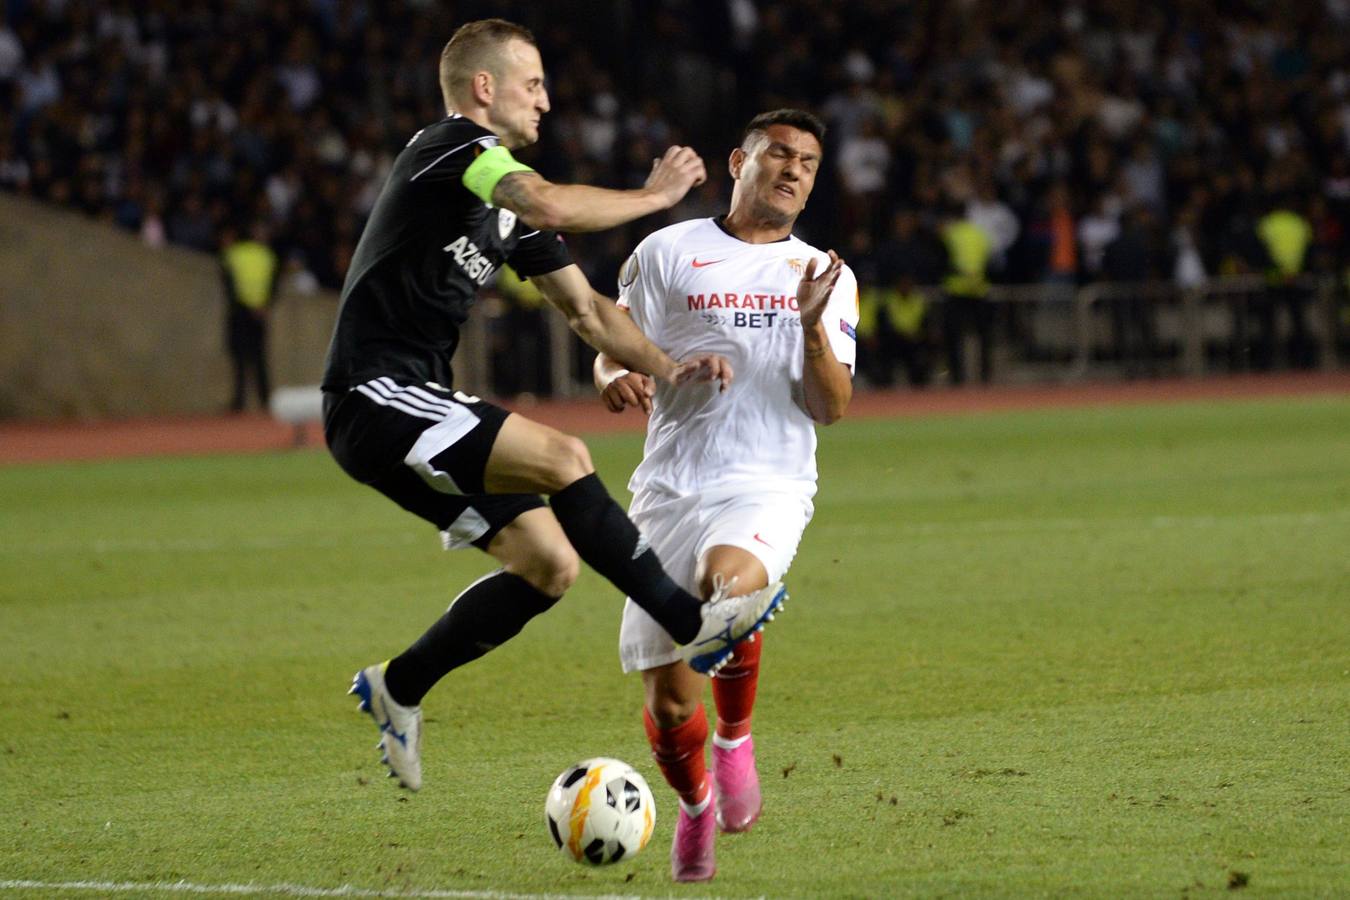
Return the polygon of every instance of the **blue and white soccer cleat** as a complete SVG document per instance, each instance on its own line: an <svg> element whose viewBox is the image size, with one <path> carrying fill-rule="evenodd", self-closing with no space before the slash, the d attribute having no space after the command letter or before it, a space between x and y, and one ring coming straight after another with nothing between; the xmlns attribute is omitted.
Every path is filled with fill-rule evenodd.
<svg viewBox="0 0 1350 900"><path fill-rule="evenodd" d="M729 583L717 582L714 594L701 608L702 626L694 640L680 648L682 657L695 671L705 674L713 674L727 662L737 644L744 640L751 640L782 607L787 598L786 590L781 582L775 582L753 593L733 597L727 596L734 586L734 579Z"/></svg>
<svg viewBox="0 0 1350 900"><path fill-rule="evenodd" d="M400 785L414 792L421 788L420 743L422 719L421 706L407 707L396 703L389 694L384 681L384 673L389 663L385 662L364 668L355 674L349 694L356 694L360 699L359 709L370 714L381 731L381 737L376 749L384 750L382 760L390 769L389 776L399 778Z"/></svg>

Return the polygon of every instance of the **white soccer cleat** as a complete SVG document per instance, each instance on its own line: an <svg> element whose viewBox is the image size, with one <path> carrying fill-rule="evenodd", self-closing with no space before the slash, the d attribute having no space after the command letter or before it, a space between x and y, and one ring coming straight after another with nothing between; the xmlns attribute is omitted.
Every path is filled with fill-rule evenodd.
<svg viewBox="0 0 1350 900"><path fill-rule="evenodd" d="M421 706L407 707L399 704L392 699L385 685L384 672L388 665L388 661L361 669L355 674L349 694L356 694L360 699L359 709L370 714L382 733L377 748L383 751L382 761L390 768L389 777L398 777L400 785L414 792L421 788L420 743L422 719Z"/></svg>
<svg viewBox="0 0 1350 900"><path fill-rule="evenodd" d="M694 640L680 648L683 658L695 671L705 674L713 674L728 661L736 644L752 638L782 607L787 598L786 590L781 582L775 582L753 593L733 597L727 596L734 586L733 578L730 583L717 582L714 594L701 608L702 627Z"/></svg>

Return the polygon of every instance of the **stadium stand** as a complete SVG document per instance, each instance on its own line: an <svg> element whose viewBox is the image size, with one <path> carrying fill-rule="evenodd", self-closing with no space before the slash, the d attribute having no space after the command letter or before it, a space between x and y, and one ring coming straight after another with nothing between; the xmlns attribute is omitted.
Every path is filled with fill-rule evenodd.
<svg viewBox="0 0 1350 900"><path fill-rule="evenodd" d="M831 123L826 170L801 227L808 240L839 247L885 302L894 285L893 222L907 209L934 235L942 211L956 208L991 237L988 277L995 286L1042 285L1035 303L1002 302L1000 342L1020 359L1062 364L1071 356L1039 337L1056 297L1123 273L1186 291L1229 276L1260 276L1267 284L1227 302L1228 335L1251 333L1250 346L1201 349L1235 368L1326 365L1347 330L1342 306L1350 240L1350 3L1340 0L1287 4L1189 1L1163 7L1120 0L827 3L820 0L643 0L639 2L379 2L375 0L274 0L264 3L162 0L5 0L0 12L0 190L67 207L139 235L144 242L214 252L224 227L267 217L296 284L336 289L392 156L420 125L442 115L433 62L456 23L490 14L511 18L536 30L550 75L553 110L528 161L551 178L620 186L640 184L656 152L670 141L692 143L709 159L713 179L670 213L612 233L575 239L576 254L598 286L611 284L619 262L640 235L669 220L719 212L726 187L721 159L753 112L786 104L814 109ZM1152 306L1122 295L1109 310L1107 348L1125 364L1157 340ZM1336 293L1309 306L1323 281Z"/></svg>

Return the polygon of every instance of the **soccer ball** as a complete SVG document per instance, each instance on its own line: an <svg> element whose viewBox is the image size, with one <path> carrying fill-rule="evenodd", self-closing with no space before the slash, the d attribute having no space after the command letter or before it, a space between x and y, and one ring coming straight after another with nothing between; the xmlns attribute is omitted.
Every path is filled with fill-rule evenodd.
<svg viewBox="0 0 1350 900"><path fill-rule="evenodd" d="M545 809L547 826L554 842L563 853L576 861L594 865L604 865L635 856L648 842L654 830L656 811L653 797L648 785L641 775L630 766L616 759L600 757L581 761L563 771L554 782L548 794Z"/></svg>

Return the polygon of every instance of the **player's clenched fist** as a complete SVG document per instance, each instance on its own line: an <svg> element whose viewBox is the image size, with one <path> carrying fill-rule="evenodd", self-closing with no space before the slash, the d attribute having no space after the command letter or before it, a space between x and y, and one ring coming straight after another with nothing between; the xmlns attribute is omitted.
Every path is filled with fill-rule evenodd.
<svg viewBox="0 0 1350 900"><path fill-rule="evenodd" d="M650 413L652 408L651 398L654 394L654 381L650 376L635 372L626 372L611 380L604 388L601 395L604 403L611 412L618 413L630 406L641 408L644 413Z"/></svg>
<svg viewBox="0 0 1350 900"><path fill-rule="evenodd" d="M706 179L706 172L703 160L692 148L683 146L670 146L662 157L653 161L653 168L646 181L645 188L663 197L668 207L677 204L692 187L702 184Z"/></svg>

